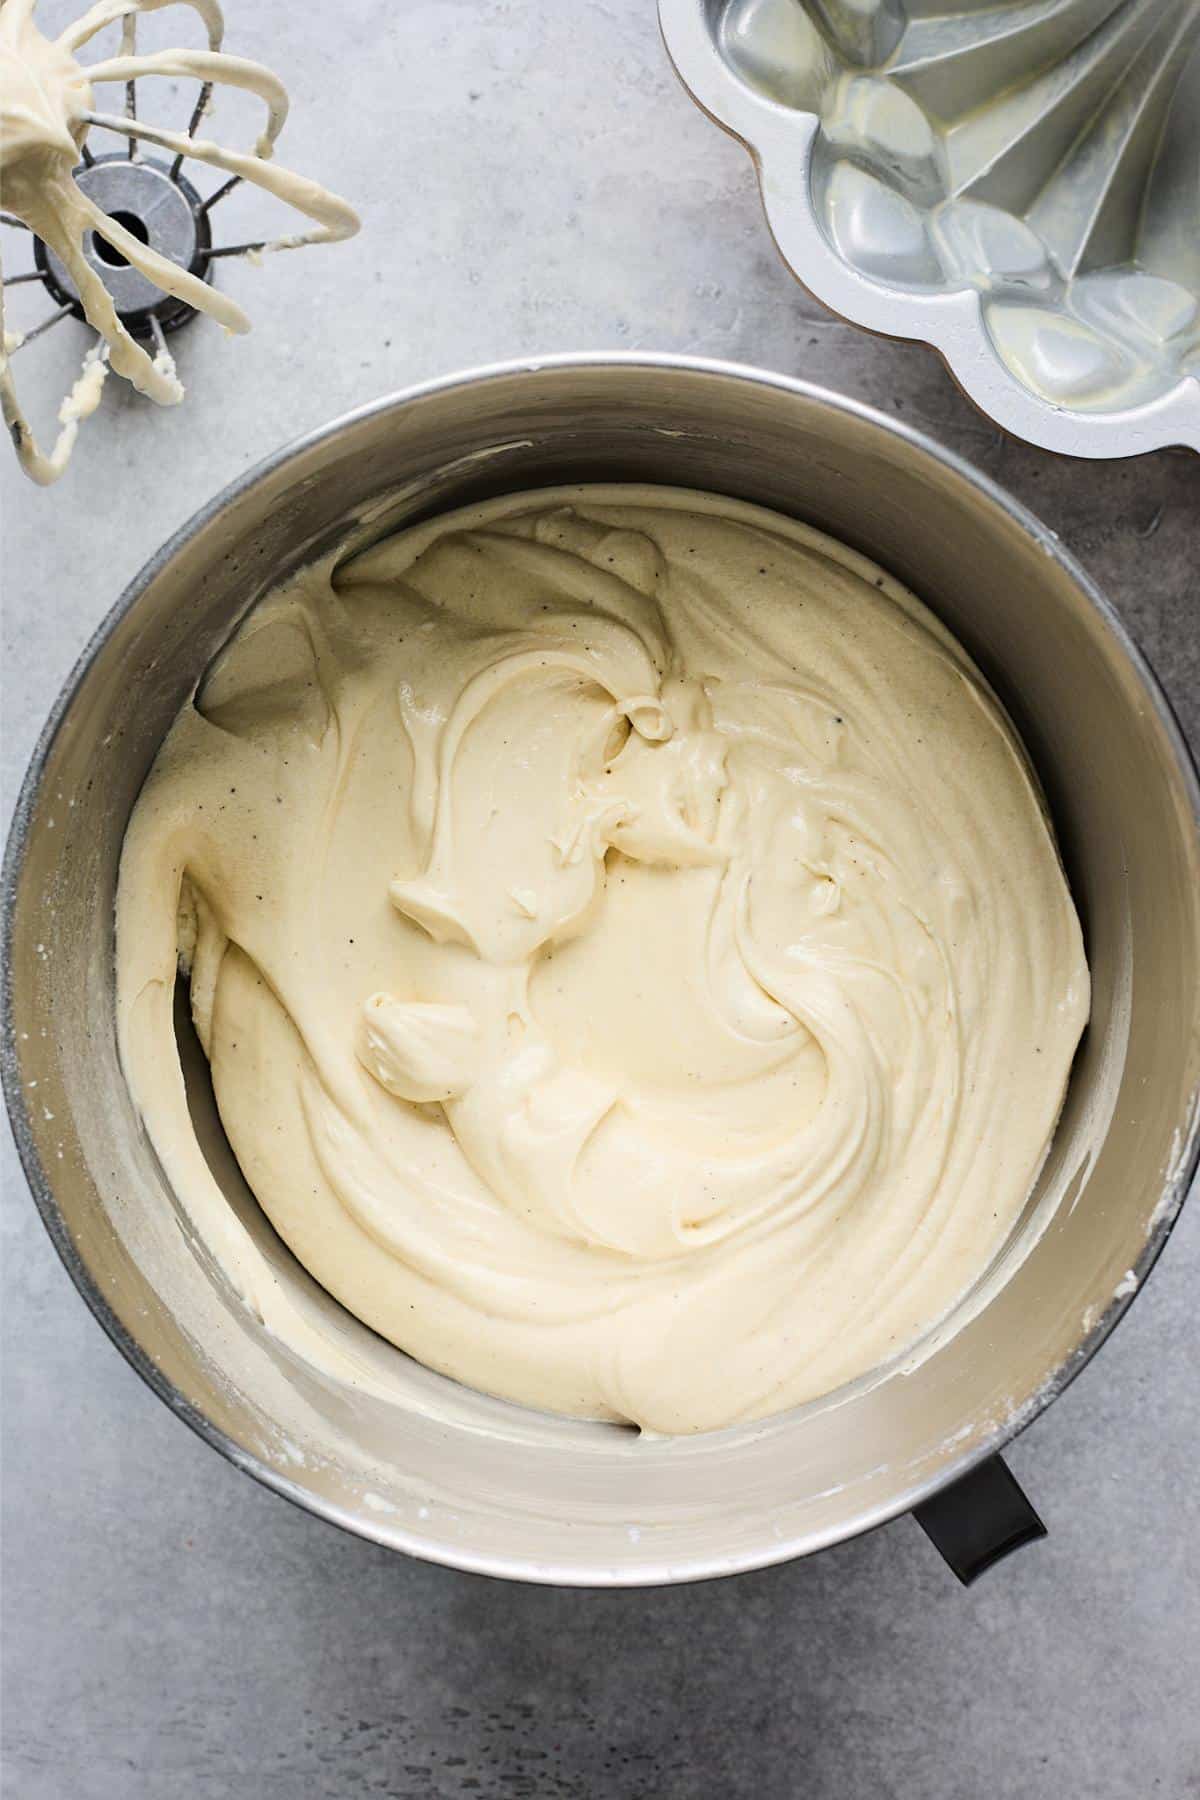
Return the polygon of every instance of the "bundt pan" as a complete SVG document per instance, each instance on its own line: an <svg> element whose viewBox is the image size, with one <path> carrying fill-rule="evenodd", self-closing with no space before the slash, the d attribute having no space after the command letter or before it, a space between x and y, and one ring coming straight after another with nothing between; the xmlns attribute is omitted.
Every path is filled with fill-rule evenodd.
<svg viewBox="0 0 1200 1800"><path fill-rule="evenodd" d="M968 0L952 11L940 0L658 0L666 46L686 87L704 110L747 145L756 161L768 223L787 264L818 300L857 325L935 346L970 399L1005 430L1051 451L1093 458L1131 455L1170 445L1200 449L1200 0Z"/></svg>

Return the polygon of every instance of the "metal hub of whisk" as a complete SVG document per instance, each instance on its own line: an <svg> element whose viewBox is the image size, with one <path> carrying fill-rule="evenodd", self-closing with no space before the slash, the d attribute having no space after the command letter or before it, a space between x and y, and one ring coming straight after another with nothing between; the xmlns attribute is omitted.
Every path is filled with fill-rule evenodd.
<svg viewBox="0 0 1200 1800"><path fill-rule="evenodd" d="M93 158L75 171L76 186L137 239L178 266L204 279L208 275L212 246L207 204L177 168L155 159L131 160L121 152ZM82 249L86 260L105 285L126 328L140 339L154 336L156 326L165 334L194 317L195 307L164 292L96 232L88 232ZM47 290L63 312L85 317L76 284L58 256L38 238L34 247L34 260Z"/></svg>
<svg viewBox="0 0 1200 1800"><path fill-rule="evenodd" d="M210 213L242 180L233 174L205 199L183 172L184 154L177 154L170 162L145 154L138 143L136 83L128 83L126 93L126 118L131 135L125 150L97 155L85 145L72 177L79 190L142 243L202 280L210 280L213 261L261 250L262 241L213 246ZM108 290L122 324L135 338L156 340L195 317L196 307L165 292L94 230L85 235L82 255ZM59 257L36 235L33 242L34 270L7 279L5 287L40 280L57 309L21 336L26 344L66 317L86 318L77 285ZM186 134L192 141L209 100L210 83L204 83ZM19 225L20 221L0 213L0 224Z"/></svg>

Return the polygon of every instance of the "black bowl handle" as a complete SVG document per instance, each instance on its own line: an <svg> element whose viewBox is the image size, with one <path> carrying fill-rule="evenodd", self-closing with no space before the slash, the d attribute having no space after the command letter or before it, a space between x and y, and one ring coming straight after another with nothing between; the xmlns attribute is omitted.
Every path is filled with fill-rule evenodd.
<svg viewBox="0 0 1200 1800"><path fill-rule="evenodd" d="M1047 1535L1046 1527L1001 1457L994 1454L913 1510L913 1516L964 1586L1012 1551Z"/></svg>

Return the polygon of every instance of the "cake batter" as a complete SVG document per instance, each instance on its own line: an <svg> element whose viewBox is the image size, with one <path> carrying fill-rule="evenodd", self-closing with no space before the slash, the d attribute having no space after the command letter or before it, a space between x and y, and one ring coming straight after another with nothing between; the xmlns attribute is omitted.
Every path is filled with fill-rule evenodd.
<svg viewBox="0 0 1200 1800"><path fill-rule="evenodd" d="M117 916L120 1047L131 1090L185 1206L196 1160L171 1019L178 960L230 1143L261 1205L301 1261L347 1308L428 1366L523 1404L679 1433L725 1426L807 1401L889 1361L943 1319L991 1262L1021 1215L1051 1138L1090 998L1081 932L1038 793L1010 724L964 651L913 596L865 560L805 526L731 500L664 489L611 486L514 495L401 532L362 554L323 559L257 606L178 717L136 805L123 851Z"/></svg>

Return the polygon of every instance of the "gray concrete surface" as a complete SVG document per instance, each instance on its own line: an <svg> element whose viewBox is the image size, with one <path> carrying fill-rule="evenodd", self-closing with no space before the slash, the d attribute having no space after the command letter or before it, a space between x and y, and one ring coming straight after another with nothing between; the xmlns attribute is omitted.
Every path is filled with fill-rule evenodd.
<svg viewBox="0 0 1200 1800"><path fill-rule="evenodd" d="M1197 1380L1200 1205L1192 1203L1148 1288L1099 1360L1013 1450L1012 1464L1049 1519L1050 1538L961 1592L909 1519L812 1561L721 1584L625 1596L517 1589L418 1565L349 1539L253 1486L176 1423L112 1350L58 1267L6 1144L4 1212L4 1792L15 1800L340 1800L354 1796L661 1797L874 1800L1176 1800L1200 1793ZM5 619L4 774L10 798L41 720L87 634L142 560L209 494L287 437L410 380L512 353L633 345L712 353L800 373L910 419L963 452L1040 512L1109 589L1200 741L1200 461L1164 454L1137 463L1069 464L1005 441L968 407L926 350L863 337L819 311L774 260L746 156L698 115L673 82L647 0L348 0L335 11L248 0L230 7L233 46L278 65L295 97L284 148L361 203L366 229L354 244L221 274L255 313L255 336L233 343L202 321L177 342L190 395L183 411L160 412L113 386L65 483L40 494L0 466ZM63 346L28 364L31 401L47 402L57 363L78 351L74 328L58 328Z"/></svg>

